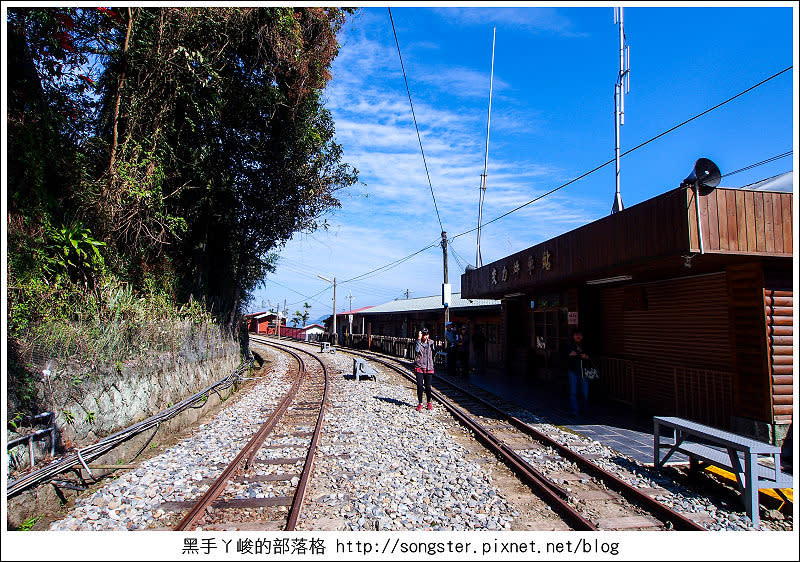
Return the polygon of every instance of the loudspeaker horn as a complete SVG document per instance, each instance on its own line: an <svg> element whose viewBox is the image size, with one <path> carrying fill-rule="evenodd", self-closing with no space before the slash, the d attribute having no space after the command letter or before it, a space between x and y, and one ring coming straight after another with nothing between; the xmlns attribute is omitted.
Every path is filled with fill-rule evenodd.
<svg viewBox="0 0 800 562"><path fill-rule="evenodd" d="M695 186L704 194L711 192L714 188L718 186L721 180L721 174L717 165L709 159L705 158L699 158L696 162L691 174L683 181L683 185L688 185Z"/></svg>

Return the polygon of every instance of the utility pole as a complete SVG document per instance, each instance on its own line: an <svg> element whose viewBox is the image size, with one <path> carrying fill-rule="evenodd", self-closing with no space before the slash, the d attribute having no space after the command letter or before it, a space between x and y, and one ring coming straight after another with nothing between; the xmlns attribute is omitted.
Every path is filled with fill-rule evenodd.
<svg viewBox="0 0 800 562"><path fill-rule="evenodd" d="M409 299L410 291L409 289L406 289L405 294L406 300L408 300Z"/></svg>
<svg viewBox="0 0 800 562"><path fill-rule="evenodd" d="M332 281L329 279L320 275L317 276L325 281L333 283L333 309L332 332L332 338L331 345L336 345L338 338L337 330L336 311L336 291L337 283L335 275Z"/></svg>
<svg viewBox="0 0 800 562"><path fill-rule="evenodd" d="M448 265L447 242L447 236L445 231L442 231L441 235L442 237L443 259L443 276L444 286L446 286L449 284L448 277ZM449 306L444 307L444 325L445 333L447 328L447 324L449 321ZM444 297L444 287L443 288L443 299Z"/></svg>
<svg viewBox="0 0 800 562"><path fill-rule="evenodd" d="M332 345L337 345L338 337L337 327L336 310L336 295L337 291L336 289L337 285L336 280L336 276L333 279L333 286L334 290L333 295L333 312L334 310L333 319L333 326Z"/></svg>
<svg viewBox="0 0 800 562"><path fill-rule="evenodd" d="M349 333L351 334L353 333L352 328L352 321L353 317L352 310L353 310L352 306L352 302L353 296L351 291L350 290L348 295L349 303L349 311L348 315Z"/></svg>

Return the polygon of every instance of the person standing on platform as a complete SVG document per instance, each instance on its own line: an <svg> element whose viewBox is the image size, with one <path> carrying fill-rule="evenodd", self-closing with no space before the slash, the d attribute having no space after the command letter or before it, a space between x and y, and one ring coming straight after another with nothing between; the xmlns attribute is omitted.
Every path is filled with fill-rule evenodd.
<svg viewBox="0 0 800 562"><path fill-rule="evenodd" d="M458 351L460 374L466 378L469 374L469 357L471 341L467 326L463 325L461 328L461 333L458 340L458 345L459 347Z"/></svg>
<svg viewBox="0 0 800 562"><path fill-rule="evenodd" d="M434 370L435 344L429 337L429 332L427 328L423 328L418 334L417 341L415 345L415 354L414 367L416 378L418 403L417 410L419 413L423 408L423 387L428 400L427 403L427 409L432 411L432 392L431 387Z"/></svg>
<svg viewBox="0 0 800 562"><path fill-rule="evenodd" d="M584 363L588 363L589 357L585 350L583 342L583 333L579 328L573 332L572 341L569 346L568 361L569 397L571 412L572 416L577 416L585 409L588 402L588 390L589 386L588 381L583 374Z"/></svg>
<svg viewBox="0 0 800 562"><path fill-rule="evenodd" d="M454 326L452 322L447 322L446 331L445 335L446 339L447 367L448 374L453 375L455 371L456 359L457 361L456 352L456 335L454 330Z"/></svg>

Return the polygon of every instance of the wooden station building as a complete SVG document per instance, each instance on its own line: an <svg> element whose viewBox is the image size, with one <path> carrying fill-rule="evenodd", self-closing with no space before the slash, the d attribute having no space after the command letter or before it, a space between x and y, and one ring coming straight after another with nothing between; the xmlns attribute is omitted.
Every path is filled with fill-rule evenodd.
<svg viewBox="0 0 800 562"><path fill-rule="evenodd" d="M501 300L503 360L507 369L532 384L557 385L566 378L564 350L575 327L580 327L601 376L596 394L653 415L676 415L780 443L791 426L793 410L793 379L792 192L718 188L696 198L693 187L681 187L461 275L462 297ZM696 217L699 202L700 230Z"/></svg>

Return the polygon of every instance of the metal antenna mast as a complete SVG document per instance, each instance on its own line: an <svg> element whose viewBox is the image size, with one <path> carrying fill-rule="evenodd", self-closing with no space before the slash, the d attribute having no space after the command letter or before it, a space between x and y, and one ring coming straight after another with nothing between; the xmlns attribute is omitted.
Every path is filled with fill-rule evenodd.
<svg viewBox="0 0 800 562"><path fill-rule="evenodd" d="M491 114L491 110L493 83L493 70L495 54L495 45L496 27L493 27L493 34L492 59L491 63L490 86L488 112L486 141L484 165L484 171L481 177L481 184L479 190L479 206L477 236L476 267L480 267L483 265L480 246L482 214L482 209L485 196L488 161L489 137Z"/></svg>
<svg viewBox="0 0 800 562"><path fill-rule="evenodd" d="M629 92L629 75L630 71L629 48L625 39L623 16L623 7L614 8L614 23L618 25L619 33L619 70L615 86L614 98L615 112L615 180L616 187L613 205L611 210L612 214L621 211L624 207L621 197L620 188L620 128L624 123L624 95Z"/></svg>

